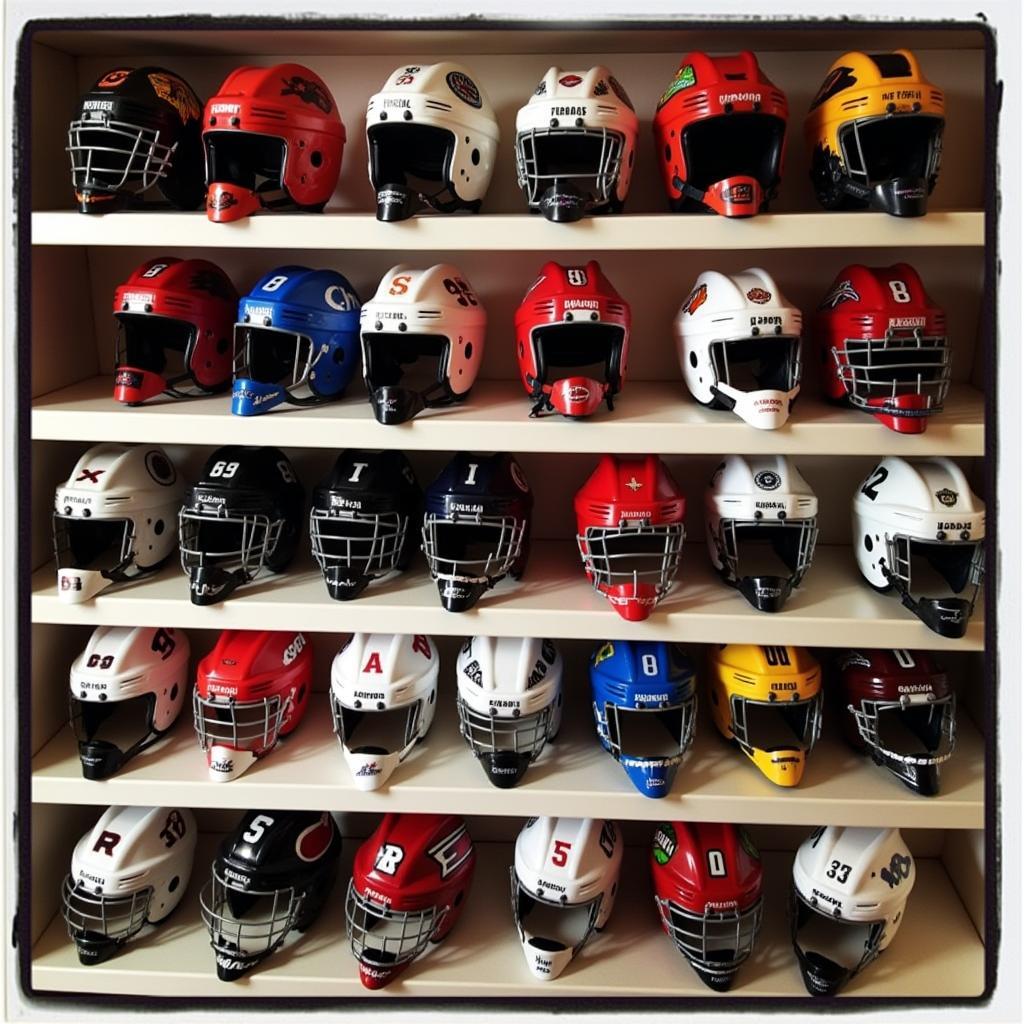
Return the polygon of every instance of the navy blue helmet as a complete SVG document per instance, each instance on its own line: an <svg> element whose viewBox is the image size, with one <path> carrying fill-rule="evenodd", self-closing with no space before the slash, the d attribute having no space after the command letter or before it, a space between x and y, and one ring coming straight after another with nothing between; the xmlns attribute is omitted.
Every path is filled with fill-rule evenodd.
<svg viewBox="0 0 1024 1024"><path fill-rule="evenodd" d="M474 606L482 594L509 574L518 580L524 572L528 556L533 500L525 475L513 456L504 452L488 455L460 452L453 457L426 491L423 527L423 547L431 574L437 582L442 604L448 611L464 611Z"/></svg>

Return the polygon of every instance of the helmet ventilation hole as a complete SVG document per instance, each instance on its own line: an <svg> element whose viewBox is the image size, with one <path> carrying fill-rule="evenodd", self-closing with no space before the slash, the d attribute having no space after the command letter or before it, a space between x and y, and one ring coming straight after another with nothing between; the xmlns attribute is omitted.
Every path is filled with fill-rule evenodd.
<svg viewBox="0 0 1024 1024"><path fill-rule="evenodd" d="M313 167L320 167L323 162L323 155L319 150L315 150L310 153L310 162Z"/></svg>

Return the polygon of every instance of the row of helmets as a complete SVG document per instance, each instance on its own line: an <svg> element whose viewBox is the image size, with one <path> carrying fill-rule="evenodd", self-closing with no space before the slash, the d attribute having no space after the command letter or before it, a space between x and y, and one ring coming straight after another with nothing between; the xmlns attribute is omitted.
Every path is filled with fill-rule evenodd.
<svg viewBox="0 0 1024 1024"><path fill-rule="evenodd" d="M297 550L305 519L305 491L288 457L277 448L230 445L215 449L182 501L177 469L160 446L100 444L87 451L55 494L53 519L58 597L71 604L86 601L113 584L126 583L159 570L178 547L193 604L210 605L227 599L236 589L287 569ZM407 568L420 545L445 610L465 612L506 577L522 579L528 562L534 501L527 478L513 455L457 452L423 493L403 452L348 449L314 490L308 521L312 553L332 599L353 600L375 581L390 582ZM965 635L984 575L985 509L960 468L950 458L908 459L886 455L870 471L852 495L853 552L862 576L875 590L892 594L933 631L949 638ZM661 458L604 456L574 498L578 549L587 579L624 620L645 620L677 582L685 537L686 497ZM817 538L818 498L788 456L728 456L716 467L704 495L707 548L716 574L761 612L779 612L811 567Z"/></svg>
<svg viewBox="0 0 1024 1024"><path fill-rule="evenodd" d="M172 206L192 210L204 201L211 221L233 221L262 210L322 211L337 188L346 133L329 87L314 71L289 62L268 67L244 66L232 71L205 105L181 76L158 66L111 68L79 101L67 132L73 184L82 212L103 214L141 199L155 185ZM943 93L924 77L910 50L874 54L848 52L834 61L805 118L811 182L819 202L827 209L874 208L898 216L923 216L939 172L946 105ZM787 96L765 76L752 52L729 56L687 53L660 100L653 121L654 149L671 209L750 217L767 208L781 181L788 112ZM464 65L447 63L399 66L366 105L369 176L380 221L403 221L422 206L441 213L480 209L496 163L500 127L485 90ZM636 162L639 120L626 91L606 66L574 71L551 66L516 117L516 176L530 209L554 221L573 222L590 213L622 211Z"/></svg>
<svg viewBox="0 0 1024 1024"><path fill-rule="evenodd" d="M171 628L99 626L71 667L69 711L85 778L105 779L166 736L179 717L190 688L190 643L185 632ZM196 668L192 703L195 731L214 782L234 780L294 732L306 714L314 679L312 647L301 632L226 630ZM940 766L954 754L956 735L955 696L941 667L927 652L864 649L843 651L832 662L832 692L847 741L914 791L930 797L939 791ZM653 798L666 797L693 742L697 718L697 675L694 659L670 642L615 640L597 645L589 659L591 706L598 739L640 793ZM435 641L425 635L354 633L332 660L329 696L334 728L356 788L370 790L381 788L429 732L438 704L439 657ZM455 665L459 731L490 782L500 789L515 787L558 735L564 714L562 654L551 639L474 636L463 642ZM735 644L710 647L705 675L712 717L719 731L773 783L787 788L800 784L808 754L820 735L825 687L819 662L804 647Z"/></svg>
<svg viewBox="0 0 1024 1024"><path fill-rule="evenodd" d="M220 843L198 900L221 981L240 980L278 950L294 946L323 914L339 871L343 837L329 812L291 810L249 810ZM463 819L451 814L386 814L371 835L358 845L347 884L344 914L350 947L364 987L379 990L448 937L468 903L478 853ZM814 996L834 995L890 945L901 923L916 879L915 860L897 828L818 827L800 844L793 861L788 908L792 947L807 991ZM193 867L198 826L191 809L110 806L76 845L62 888L63 915L83 965L104 963L130 943L147 941L183 899ZM765 910L765 881L760 852L745 829L737 825L674 821L658 825L647 857L657 915L650 915L708 988L726 992L757 946ZM609 927L623 873L624 838L619 824L607 820L539 817L528 819L516 838L511 874L511 913L531 976L550 982L566 972L582 949Z"/></svg>
<svg viewBox="0 0 1024 1024"><path fill-rule="evenodd" d="M386 424L404 423L424 409L454 405L468 398L484 358L487 317L482 301L459 268L445 263L422 269L400 263L386 272L371 301L364 306L347 278L334 270L287 265L268 270L241 300L227 274L208 260L159 257L144 262L114 291L113 310L118 329L114 399L134 406L163 394L177 399L213 394L232 388L232 413L254 416L284 404L301 408L338 400L360 368L377 421ZM825 398L870 414L897 433L923 433L929 417L942 410L951 379L951 352L943 310L928 296L916 270L904 262L887 267L847 266L839 273L812 320ZM783 427L801 389L803 316L764 269L752 268L735 275L705 270L684 300L674 321L677 356L688 390L703 406L733 412L755 428ZM548 260L516 310L514 329L519 376L535 417L552 411L576 419L613 405L625 382L630 351L631 309L593 259L585 265L565 266Z"/></svg>

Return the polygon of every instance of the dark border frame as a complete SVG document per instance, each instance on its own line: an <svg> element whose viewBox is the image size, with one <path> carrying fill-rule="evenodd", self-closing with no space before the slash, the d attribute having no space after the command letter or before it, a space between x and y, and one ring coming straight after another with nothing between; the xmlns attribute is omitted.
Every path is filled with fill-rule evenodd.
<svg viewBox="0 0 1024 1024"><path fill-rule="evenodd" d="M588 1012L628 1009L636 1011L686 1010L732 1012L855 1012L868 1008L975 1007L989 1002L997 984L1000 931L1001 857L998 768L996 576L998 572L997 466L1000 454L995 359L997 353L998 197L997 136L1003 85L996 78L996 37L981 13L977 20L795 19L764 21L744 17L715 23L688 18L621 22L613 19L543 21L503 18L399 19L236 17L211 15L70 19L34 19L26 23L17 45L12 126L15 161L14 213L16 246L17 425L15 430L18 516L17 543L18 784L14 832L18 847L17 912L11 938L18 951L18 978L24 998L43 1010L48 1002L122 1010L241 1009L262 1011L324 1009L362 1011L382 1004L374 997L164 997L95 995L35 990L31 981L31 749L28 723L31 694L31 567L29 563L31 517L31 302L24 297L31 295L31 181L28 169L31 128L31 47L37 32L64 30L118 32L145 29L196 31L258 30L284 32L309 29L367 31L386 29L470 31L520 30L567 31L580 28L628 33L647 30L700 31L779 31L807 29L842 32L852 28L913 31L976 30L985 52L985 250L981 337L986 401L984 477L988 509L986 539L986 646L984 651L985 805L985 986L980 996L963 998L850 996L838 997L662 997L636 998L578 997L553 1000L540 996L455 998L411 996L390 997L387 1003L402 1011L421 1006L429 1009Z"/></svg>

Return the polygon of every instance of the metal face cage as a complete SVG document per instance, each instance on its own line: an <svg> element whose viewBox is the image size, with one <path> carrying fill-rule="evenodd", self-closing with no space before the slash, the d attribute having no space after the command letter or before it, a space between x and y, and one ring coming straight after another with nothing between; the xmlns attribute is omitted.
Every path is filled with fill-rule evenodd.
<svg viewBox="0 0 1024 1024"><path fill-rule="evenodd" d="M655 897L663 925L679 950L700 969L709 973L727 974L735 970L750 956L760 929L763 912L763 902L761 898L742 912L738 907L716 908L708 905L702 914L691 911L672 900ZM721 955L727 952L733 954L726 959Z"/></svg>
<svg viewBox="0 0 1024 1024"><path fill-rule="evenodd" d="M436 579L467 583L487 583L508 573L520 556L526 527L525 520L509 516L479 516L446 518L429 512L424 518L422 533L423 548L432 577ZM487 553L467 558L469 546Z"/></svg>
<svg viewBox="0 0 1024 1024"><path fill-rule="evenodd" d="M275 746L282 725L290 712L292 704L291 698L283 699L279 694L252 701L238 701L232 698L200 696L198 689L193 689L193 714L196 733L201 748L205 751L214 746L224 746L236 750L248 750L258 755Z"/></svg>
<svg viewBox="0 0 1024 1024"><path fill-rule="evenodd" d="M582 936L572 947L573 956L579 953L589 940L595 929L604 894L599 894L589 901L577 904L572 904L545 899L538 892L534 893L527 890L520 880L513 865L509 867L512 911L520 939L524 941L525 931L525 921L530 909L536 904L545 904L552 907L578 909L582 907L588 910L587 923Z"/></svg>
<svg viewBox="0 0 1024 1024"><path fill-rule="evenodd" d="M626 521L617 527L588 527L583 535L577 533L577 542L584 566L596 590L631 584L635 588L644 583L653 586L659 600L668 592L677 574L684 538L684 525L680 523L652 526L639 521Z"/></svg>
<svg viewBox="0 0 1024 1024"><path fill-rule="evenodd" d="M864 742L881 753L885 758L904 766L930 766L942 764L953 755L956 740L955 695L948 694L936 700L926 697L906 695L896 701L862 700L859 705L849 705L848 710L853 713L859 733ZM918 734L926 729L934 736L934 745L926 744L926 752L919 754L903 754L884 745L879 725L882 715L900 715L916 713L926 720L921 723L923 729L913 731Z"/></svg>
<svg viewBox="0 0 1024 1024"><path fill-rule="evenodd" d="M441 925L450 908L433 906L413 911L398 911L357 891L354 879L350 879L346 899L346 924L352 952L356 959L368 965L391 967L412 961L424 951L431 937Z"/></svg>
<svg viewBox="0 0 1024 1024"><path fill-rule="evenodd" d="M549 705L536 713L517 717L508 717L508 711L503 716L482 713L472 708L460 694L456 699L461 732L476 757L502 750L528 755L531 763L539 757L547 742L554 705Z"/></svg>
<svg viewBox="0 0 1024 1024"><path fill-rule="evenodd" d="M69 873L64 880L62 888L63 914L69 935L73 940L85 933L98 934L120 943L126 941L140 931L147 920L154 889L151 885L133 893L120 896L113 896L89 892L85 881L77 880Z"/></svg>
<svg viewBox="0 0 1024 1024"><path fill-rule="evenodd" d="M186 573L193 568L215 566L228 572L241 571L250 581L265 567L268 555L275 550L284 524L284 518L272 520L264 513L230 514L225 505L220 505L217 511L196 511L186 506L179 511L179 541L182 567Z"/></svg>
<svg viewBox="0 0 1024 1024"><path fill-rule="evenodd" d="M766 334L760 336L714 341L709 344L709 354L715 377L714 384L723 384L745 392L753 389L749 385L756 384L756 388L789 392L800 384L802 369L802 344L799 336ZM747 369L742 373L738 372L742 366Z"/></svg>
<svg viewBox="0 0 1024 1024"><path fill-rule="evenodd" d="M682 756L691 744L695 733L697 701L696 692L694 689L688 697L675 704L650 705L644 708L628 708L608 702L604 702L603 713L607 744L616 759L624 758L630 760L673 760ZM622 729L622 716L644 716L657 715L668 734L677 742L672 752L652 755L648 751L624 750L621 743Z"/></svg>
<svg viewBox="0 0 1024 1024"><path fill-rule="evenodd" d="M770 709L784 716L793 731L795 740L801 749L810 751L820 735L823 695L820 690L814 697L798 700L757 701L738 695L733 695L730 702L732 717L731 727L734 736L741 745L750 749L771 749L761 741L761 736L752 734L747 718L748 708Z"/></svg>
<svg viewBox="0 0 1024 1024"><path fill-rule="evenodd" d="M926 541L903 534L897 534L885 537L888 560L882 567L888 581L901 593L911 594L912 580L912 558L915 547L933 547L951 550L955 548L962 551L965 564L961 566L963 581L961 586L950 585L956 594L969 587L971 591L969 602L972 610L984 575L984 545L982 541Z"/></svg>
<svg viewBox="0 0 1024 1024"><path fill-rule="evenodd" d="M359 708L346 707L331 690L330 698L331 710L334 731L342 745L354 749L358 749L355 737L360 722L365 714L381 715L389 713L396 716L405 710L406 716L402 744L398 752L404 755L411 747L418 737L423 705L423 699L418 699L405 707L398 707L387 709L370 706ZM385 751L388 755L396 751Z"/></svg>
<svg viewBox="0 0 1024 1024"><path fill-rule="evenodd" d="M604 204L614 200L621 168L624 140L622 133L605 128L560 127L556 128L532 129L518 133L516 140L516 162L519 187L524 189L529 206L537 205L544 192L557 181L571 181L586 184L595 204Z"/></svg>
<svg viewBox="0 0 1024 1024"><path fill-rule="evenodd" d="M364 575L373 576L382 575L396 569L403 550L410 518L397 512L366 513L314 507L311 511L309 526L313 557L322 572L333 566L350 569Z"/></svg>
<svg viewBox="0 0 1024 1024"><path fill-rule="evenodd" d="M844 126L839 134L839 144L847 175L865 185L892 178L907 177L931 178L938 174L942 152L943 120L932 115L916 114L910 117L887 115L860 118Z"/></svg>
<svg viewBox="0 0 1024 1024"><path fill-rule="evenodd" d="M818 532L816 516L804 519L770 519L752 520L720 519L720 534L715 537L716 547L732 581L740 579L740 540L756 538L750 534L757 530L757 538L769 541L782 557L791 572L789 580L794 587L799 585L812 563Z"/></svg>
<svg viewBox="0 0 1024 1024"><path fill-rule="evenodd" d="M71 123L68 130L66 151L70 156L73 186L78 190L98 187L110 192L129 191L138 196L168 174L177 143L170 146L160 143L160 130L142 128L127 122L112 119L105 111L92 111L84 117Z"/></svg>

